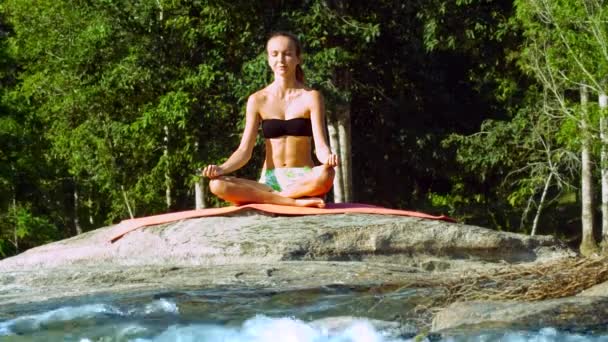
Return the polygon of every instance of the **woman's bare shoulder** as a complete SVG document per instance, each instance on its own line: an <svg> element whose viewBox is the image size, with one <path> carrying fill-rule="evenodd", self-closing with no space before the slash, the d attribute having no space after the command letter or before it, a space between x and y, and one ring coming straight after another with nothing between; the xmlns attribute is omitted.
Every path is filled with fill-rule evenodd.
<svg viewBox="0 0 608 342"><path fill-rule="evenodd" d="M253 93L249 96L248 101L249 101L254 104L261 104L266 102L268 97L268 91L267 87L264 88L259 90Z"/></svg>
<svg viewBox="0 0 608 342"><path fill-rule="evenodd" d="M323 101L323 97L321 92L315 89L306 87L307 88L303 88L303 93L306 98L310 101Z"/></svg>

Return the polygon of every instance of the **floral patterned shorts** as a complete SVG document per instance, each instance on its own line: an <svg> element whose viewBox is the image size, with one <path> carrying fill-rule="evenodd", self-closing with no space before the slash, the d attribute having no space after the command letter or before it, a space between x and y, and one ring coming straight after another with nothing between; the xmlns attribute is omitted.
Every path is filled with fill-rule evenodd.
<svg viewBox="0 0 608 342"><path fill-rule="evenodd" d="M274 190L280 192L287 188L303 177L309 174L313 171L311 167L294 167L292 168L277 168L269 170L265 170L260 177L259 182L265 184L269 186Z"/></svg>

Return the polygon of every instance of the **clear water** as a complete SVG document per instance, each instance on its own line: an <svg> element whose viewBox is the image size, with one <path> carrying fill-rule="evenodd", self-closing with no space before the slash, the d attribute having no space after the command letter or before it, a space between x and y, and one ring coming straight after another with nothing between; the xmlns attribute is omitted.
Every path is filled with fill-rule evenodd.
<svg viewBox="0 0 608 342"><path fill-rule="evenodd" d="M25 305L0 307L0 341L131 341L136 342L159 341L215 341L238 342L244 341L265 342L269 341L302 342L370 342L411 341L504 341L508 342L531 341L541 342L558 341L608 341L608 335L590 333L575 333L546 328L530 331L510 331L454 336L431 336L415 339L416 332L406 329L398 332L375 325L373 319L388 319L394 303L400 303L401 310L408 310L415 293L413 290L398 292L379 300L377 295L362 294L350 289L327 288L314 290L291 292L258 291L238 289L165 292L99 296ZM337 325L320 324L320 319L346 315L360 317Z"/></svg>

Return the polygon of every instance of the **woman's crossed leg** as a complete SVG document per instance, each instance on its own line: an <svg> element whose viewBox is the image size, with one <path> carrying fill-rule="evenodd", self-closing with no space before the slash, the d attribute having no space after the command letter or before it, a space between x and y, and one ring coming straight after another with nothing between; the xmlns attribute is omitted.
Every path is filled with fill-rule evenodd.
<svg viewBox="0 0 608 342"><path fill-rule="evenodd" d="M236 205L241 205L251 203L268 203L282 205L309 207L324 207L325 203L322 198L315 197L324 195L330 189L333 182L334 172L333 167L322 165L313 168L309 173L293 181L284 189L274 189L269 185L255 181L246 179L228 176L221 176L210 181L210 189L212 193L221 198Z"/></svg>

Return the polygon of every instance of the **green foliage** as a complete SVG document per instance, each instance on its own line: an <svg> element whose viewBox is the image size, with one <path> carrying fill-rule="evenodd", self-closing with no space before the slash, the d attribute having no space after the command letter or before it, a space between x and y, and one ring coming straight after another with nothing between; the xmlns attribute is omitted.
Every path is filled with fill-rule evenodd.
<svg viewBox="0 0 608 342"><path fill-rule="evenodd" d="M503 175L503 179L497 189L497 200L504 199L511 208L521 213L524 223L531 203L537 203L546 182L551 180L548 204L555 204L563 195L563 191L569 192L579 183L578 176L579 161L577 155L584 142L595 143L595 153L599 152L597 133L600 114L597 107L593 102L583 108L580 104L579 89L582 84L597 92L603 92L604 77L608 64L605 39L605 26L606 6L600 2L580 2L528 0L515 2L515 16L507 23L521 32L524 41L519 52L514 55L521 70L538 82L525 91L526 99L514 113L511 119L498 122L487 120L481 126L481 132L473 135L454 135L445 142L458 148L457 160L470 172L475 171L483 182L490 176ZM437 39L427 41L427 47L432 50L436 47ZM431 24L429 32L434 32ZM497 98L507 98L499 94ZM455 37L447 33L447 37Z"/></svg>
<svg viewBox="0 0 608 342"><path fill-rule="evenodd" d="M58 237L58 233L56 228L53 224L43 217L35 216L32 212L30 205L16 205L10 207L8 211L0 215L0 256L4 257L32 247L38 245L52 241Z"/></svg>
<svg viewBox="0 0 608 342"><path fill-rule="evenodd" d="M247 49L249 41L228 39L237 32L246 36L255 16L249 17L243 4L219 4L143 1L135 3L122 1L80 2L75 3L47 1L27 3L19 1L8 1L8 7L14 23L16 56L29 67L22 75L23 80L15 95L32 104L44 119L49 128L47 136L51 142L54 155L67 163L70 174L77 178L85 191L92 189L105 195L98 205L108 211L106 223L125 217L126 213L122 189L129 193L140 215L161 211L165 186L180 189L191 186L191 174L203 163L214 162L229 152L225 132L221 122L231 121L240 110L230 90L238 80L231 72L238 60L228 61L223 57L229 55L233 59ZM165 175L170 175L171 183L165 183ZM39 21L37 15L46 18Z"/></svg>
<svg viewBox="0 0 608 342"><path fill-rule="evenodd" d="M492 182L498 181L495 191L486 200L502 204L498 206L501 210L522 216L522 224L526 219L530 204L538 200L548 178L555 179L550 188L551 193L549 201L557 200L565 189L571 189L575 181L578 158L563 142L564 133L570 129L567 123L555 119L560 117L550 115L550 108L538 101L537 93L531 91L529 97L528 108L523 108L509 121L497 121L487 120L482 124L480 132L469 136L453 135L444 141L444 144L457 146L457 160L468 172L476 174L480 183L486 183L490 177L499 177ZM568 142L572 142L571 136Z"/></svg>

